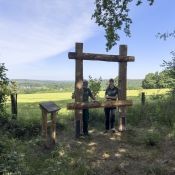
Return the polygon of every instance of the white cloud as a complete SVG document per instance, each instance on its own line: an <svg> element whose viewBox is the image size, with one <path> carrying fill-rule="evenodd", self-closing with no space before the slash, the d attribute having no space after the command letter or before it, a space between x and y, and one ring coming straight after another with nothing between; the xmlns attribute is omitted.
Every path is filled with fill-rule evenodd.
<svg viewBox="0 0 175 175"><path fill-rule="evenodd" d="M94 23L91 19L92 9L93 2L88 0L48 0L5 0L0 0L0 62L5 62L9 66L17 64L32 62L40 60L54 55L59 54L69 49L73 46L76 41L82 41L90 37L93 33L95 29Z"/></svg>

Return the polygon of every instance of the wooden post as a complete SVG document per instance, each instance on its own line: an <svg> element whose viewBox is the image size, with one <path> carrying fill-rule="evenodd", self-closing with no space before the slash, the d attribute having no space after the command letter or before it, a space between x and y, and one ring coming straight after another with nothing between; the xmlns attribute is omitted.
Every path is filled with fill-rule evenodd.
<svg viewBox="0 0 175 175"><path fill-rule="evenodd" d="M75 72L76 70L75 75L75 102L82 102L83 100L83 60L79 59L76 59L75 62ZM75 110L75 137L78 138L80 137L80 133L82 132L82 121L83 111L81 110ZM76 43L75 48L75 50L77 54L78 55L83 53L83 43Z"/></svg>
<svg viewBox="0 0 175 175"><path fill-rule="evenodd" d="M42 135L45 140L45 141L47 145L47 111L43 110L42 111Z"/></svg>
<svg viewBox="0 0 175 175"><path fill-rule="evenodd" d="M54 113L51 113L51 121L52 123L51 126L52 124L51 129L51 139L53 144L57 143L56 142L56 112L52 112Z"/></svg>
<svg viewBox="0 0 175 175"><path fill-rule="evenodd" d="M17 116L17 94L11 94L11 109L12 115ZM15 118L16 118L16 117L15 116Z"/></svg>
<svg viewBox="0 0 175 175"><path fill-rule="evenodd" d="M119 62L119 76L118 81L119 93L118 100L126 100L127 94L126 95L127 83L127 62L125 61L123 62ZM126 107L119 107L119 115L118 122L119 120L118 129L120 131L124 131L126 128ZM127 45L120 45L119 50L119 55L122 56L127 56Z"/></svg>
<svg viewBox="0 0 175 175"><path fill-rule="evenodd" d="M145 92L142 92L141 95L141 104L144 105L145 105Z"/></svg>

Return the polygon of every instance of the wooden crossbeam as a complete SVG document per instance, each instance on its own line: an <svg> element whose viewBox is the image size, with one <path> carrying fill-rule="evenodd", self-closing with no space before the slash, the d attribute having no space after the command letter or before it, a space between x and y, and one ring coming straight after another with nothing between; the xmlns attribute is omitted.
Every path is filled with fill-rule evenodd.
<svg viewBox="0 0 175 175"><path fill-rule="evenodd" d="M84 60L99 61L117 62L131 62L135 61L135 57L133 56L129 56L113 55L100 54L88 53L84 53L78 54L75 52L69 52L68 55L69 59L75 59Z"/></svg>
<svg viewBox="0 0 175 175"><path fill-rule="evenodd" d="M91 102L82 102L68 103L67 105L67 109L70 110L81 109L96 108L102 108L106 107L106 108L108 107L112 108L110 107L114 107L118 106L116 107L127 106L132 106L132 101L130 100L118 100L116 101L111 101L97 102L99 101Z"/></svg>

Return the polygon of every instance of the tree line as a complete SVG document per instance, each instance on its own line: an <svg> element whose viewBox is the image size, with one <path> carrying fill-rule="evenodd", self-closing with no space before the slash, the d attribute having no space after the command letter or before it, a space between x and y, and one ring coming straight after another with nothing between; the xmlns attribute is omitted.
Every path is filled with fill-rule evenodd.
<svg viewBox="0 0 175 175"><path fill-rule="evenodd" d="M142 87L145 89L154 89L167 88L171 88L173 87L174 79L170 76L169 75L169 71L165 70L159 73L159 72L152 73L148 73L145 77L145 78L142 82Z"/></svg>
<svg viewBox="0 0 175 175"><path fill-rule="evenodd" d="M17 79L19 80L12 80L16 82L18 89L18 93L25 94L35 93L52 92L67 92L74 91L75 82L73 81L56 81L38 80L21 80ZM100 82L100 90L105 90L108 84L108 80L106 79L99 78L94 78L90 76L91 78L86 79L90 82L88 83L92 84L96 83L99 84ZM140 89L142 85L142 79L129 79L127 85L128 83L128 89Z"/></svg>

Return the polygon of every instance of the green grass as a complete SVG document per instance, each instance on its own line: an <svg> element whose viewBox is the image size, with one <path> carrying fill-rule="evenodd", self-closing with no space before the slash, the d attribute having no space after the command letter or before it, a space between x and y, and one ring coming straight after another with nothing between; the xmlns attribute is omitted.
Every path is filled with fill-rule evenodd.
<svg viewBox="0 0 175 175"><path fill-rule="evenodd" d="M18 116L20 119L33 120L39 120L41 117L41 112L39 108L39 103L42 102L47 101L51 101L56 102L57 105L61 107L61 110L59 111L59 115L69 116L71 113L72 115L72 111L68 111L66 108L67 103L75 101L71 99L72 93L73 92L59 92L57 93L49 93L29 94L19 94L18 97ZM161 94L161 95L165 94L170 90L168 89L151 89L147 90L129 90L127 91L128 99L134 100L133 101L135 105L136 102L136 104L140 103L140 93L144 91L148 100L150 95L154 95ZM102 100L103 100L104 96L104 91L101 91L99 94L99 99ZM8 101L8 106L7 104L8 109L8 113L10 113L10 101Z"/></svg>
<svg viewBox="0 0 175 175"><path fill-rule="evenodd" d="M66 104L71 101L71 93L58 93L54 94L41 94L19 95L18 104L18 111L19 113L17 121L9 119L6 123L0 126L0 171L4 170L3 175L12 174L22 174L31 175L35 174L69 175L109 175L113 174L122 175L159 175L175 174L174 168L175 164L174 158L175 154L174 150L175 144L175 99L164 96L150 96L144 106L141 106L139 93L135 96L127 97L135 102L133 106L128 108L127 113L127 126L128 130L122 133L121 132L104 134L104 113L103 109L94 109L90 111L89 129L91 136L86 138L75 139L74 134L75 130L74 125L74 112L66 110ZM40 128L41 112L38 104L41 101L54 101L63 108L58 112L57 121L57 141L56 146L51 149L45 149L43 145L43 140L40 136ZM8 110L10 113L10 107L8 103ZM129 91L135 94L137 92ZM23 134L22 138L19 134ZM162 90L160 93L163 94Z"/></svg>

